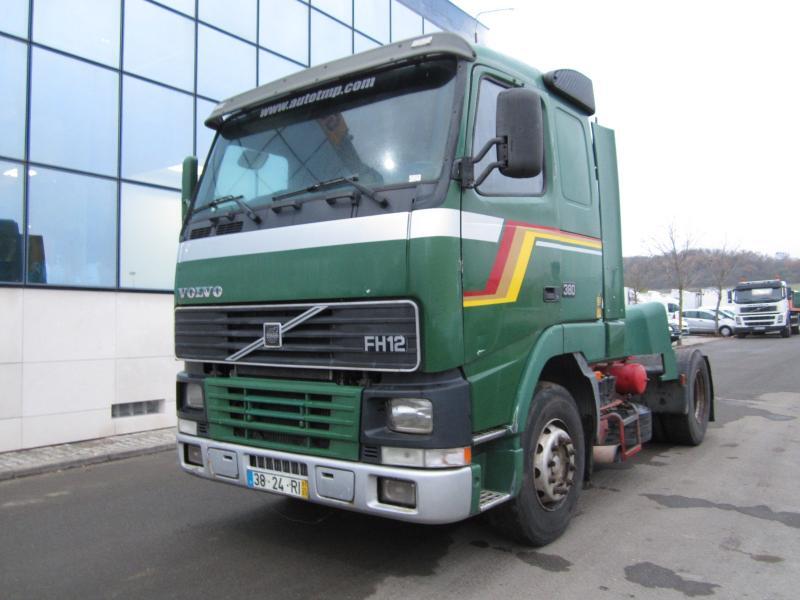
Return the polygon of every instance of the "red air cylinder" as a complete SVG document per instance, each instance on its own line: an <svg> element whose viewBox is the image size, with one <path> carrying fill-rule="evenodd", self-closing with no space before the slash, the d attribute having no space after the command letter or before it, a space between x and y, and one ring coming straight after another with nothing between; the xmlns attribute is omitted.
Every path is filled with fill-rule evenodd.
<svg viewBox="0 0 800 600"><path fill-rule="evenodd" d="M644 366L637 363L614 363L609 370L609 374L616 378L616 391L621 394L643 394L647 386L647 374Z"/></svg>

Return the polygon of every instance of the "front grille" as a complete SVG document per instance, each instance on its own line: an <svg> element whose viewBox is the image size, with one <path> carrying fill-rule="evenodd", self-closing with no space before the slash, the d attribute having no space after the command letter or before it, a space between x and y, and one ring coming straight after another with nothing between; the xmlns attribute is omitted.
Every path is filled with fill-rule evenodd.
<svg viewBox="0 0 800 600"><path fill-rule="evenodd" d="M747 313L770 312L777 312L777 306L771 305L767 306L743 306L739 309L741 313Z"/></svg>
<svg viewBox="0 0 800 600"><path fill-rule="evenodd" d="M743 321L745 325L771 325L775 323L775 319L778 315L755 315L751 316L750 315L746 316L743 316Z"/></svg>
<svg viewBox="0 0 800 600"><path fill-rule="evenodd" d="M307 465L299 462L282 459L252 455L248 455L248 462L251 467L259 469L285 473L291 475L308 476Z"/></svg>
<svg viewBox="0 0 800 600"><path fill-rule="evenodd" d="M361 388L327 383L253 379L236 377L215 377L204 380L210 435L212 439L265 448L353 460L358 458L358 446Z"/></svg>
<svg viewBox="0 0 800 600"><path fill-rule="evenodd" d="M385 371L413 371L418 367L420 358L418 332L418 317L416 305L408 300L379 302L285 305L179 307L175 313L175 338L176 356L182 360L279 367L326 369L351 369ZM280 347L264 347L265 324L282 324ZM303 314L316 310L314 314L288 330L284 329L289 322ZM270 340L276 346L275 331L271 331Z"/></svg>

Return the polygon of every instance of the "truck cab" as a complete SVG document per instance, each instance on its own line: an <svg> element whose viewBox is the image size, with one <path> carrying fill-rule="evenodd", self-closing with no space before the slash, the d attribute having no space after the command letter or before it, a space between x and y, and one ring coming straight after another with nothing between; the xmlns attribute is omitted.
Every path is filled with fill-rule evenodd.
<svg viewBox="0 0 800 600"><path fill-rule="evenodd" d="M625 306L614 132L588 120L595 110L592 83L585 75L566 69L545 73L449 34L434 34L397 43L303 71L220 103L205 122L217 134L198 183L195 158L184 163L185 216L176 271L175 348L186 368L178 377L178 454L182 470L201 477L380 516L423 523L455 522L491 509L510 534L535 544L548 543L565 530L600 446L599 460L622 460L633 456L656 430L680 443L699 444L714 410L709 362L696 350L677 356L670 345L665 312L657 305Z"/></svg>
<svg viewBox="0 0 800 600"><path fill-rule="evenodd" d="M770 280L741 282L734 287L731 293L731 300L736 309L736 334L738 338L743 338L750 334L763 334L773 332L779 333L783 337L789 337L793 333L797 333L797 314L793 314L792 307L792 290L784 280Z"/></svg>

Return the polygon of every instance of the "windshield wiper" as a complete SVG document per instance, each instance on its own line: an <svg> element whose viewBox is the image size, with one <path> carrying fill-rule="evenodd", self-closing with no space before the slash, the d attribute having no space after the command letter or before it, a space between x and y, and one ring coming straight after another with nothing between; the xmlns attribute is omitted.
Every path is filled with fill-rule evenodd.
<svg viewBox="0 0 800 600"><path fill-rule="evenodd" d="M344 183L349 183L361 193L371 199L382 207L386 207L389 203L385 198L378 196L376 192L370 188L358 182L358 175L353 175L349 177L340 177L318 182L310 186L275 196L271 200L278 201L296 196L305 193L315 192Z"/></svg>
<svg viewBox="0 0 800 600"><path fill-rule="evenodd" d="M234 202L239 205L247 216L257 224L261 224L262 220L243 200L243 195L227 195L214 199L205 206L213 209L222 204L229 202Z"/></svg>

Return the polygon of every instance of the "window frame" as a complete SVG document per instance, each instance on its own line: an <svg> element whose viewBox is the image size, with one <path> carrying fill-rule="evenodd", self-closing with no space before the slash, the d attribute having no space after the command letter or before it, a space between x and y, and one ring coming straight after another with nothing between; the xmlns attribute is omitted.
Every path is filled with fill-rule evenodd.
<svg viewBox="0 0 800 600"><path fill-rule="evenodd" d="M547 151L550 128L548 123L549 117L549 108L542 89L530 88L538 94L542 103L543 125L543 131L545 150L543 157L542 184L540 193L488 193L481 190L479 185L473 188L477 195L490 198L541 198L548 194L548 168ZM509 80L503 79L503 75L499 74L495 71L486 70L478 74L477 80L473 75L473 84L475 92L475 105L471 115L470 132L470 156L474 157L476 151L481 149L475 147L475 133L480 109L481 95L480 91L482 83L487 80L505 89L511 89L515 87L525 87L527 86L514 85L510 76L506 76ZM476 65L476 69L480 69L482 65ZM524 179L536 179L534 178L520 178Z"/></svg>

